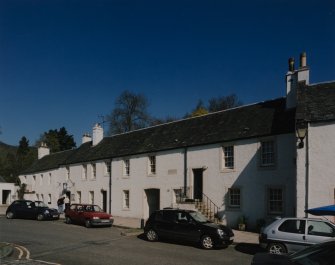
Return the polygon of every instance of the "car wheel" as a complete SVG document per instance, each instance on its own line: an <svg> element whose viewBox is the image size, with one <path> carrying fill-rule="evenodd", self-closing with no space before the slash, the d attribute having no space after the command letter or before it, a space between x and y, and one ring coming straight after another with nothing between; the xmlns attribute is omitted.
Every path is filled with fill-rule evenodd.
<svg viewBox="0 0 335 265"><path fill-rule="evenodd" d="M158 234L152 229L150 229L150 230L146 232L146 237L148 240L149 241L153 242L158 240Z"/></svg>
<svg viewBox="0 0 335 265"><path fill-rule="evenodd" d="M44 219L44 215L43 214L39 214L38 213L37 218L38 221L42 221Z"/></svg>
<svg viewBox="0 0 335 265"><path fill-rule="evenodd" d="M86 228L90 228L91 227L91 223L90 220L86 220L85 223Z"/></svg>
<svg viewBox="0 0 335 265"><path fill-rule="evenodd" d="M274 243L270 243L267 248L269 253L274 254L282 254L287 253L287 251L284 245L280 243L276 243L276 242Z"/></svg>
<svg viewBox="0 0 335 265"><path fill-rule="evenodd" d="M207 235L204 235L201 239L201 244L202 248L207 249L212 249L214 247L214 243L212 237Z"/></svg>
<svg viewBox="0 0 335 265"><path fill-rule="evenodd" d="M71 218L67 216L65 218L65 223L67 224L71 224L72 222Z"/></svg>
<svg viewBox="0 0 335 265"><path fill-rule="evenodd" d="M7 211L6 218L9 219L13 219L14 217L14 213L10 211L8 213Z"/></svg>

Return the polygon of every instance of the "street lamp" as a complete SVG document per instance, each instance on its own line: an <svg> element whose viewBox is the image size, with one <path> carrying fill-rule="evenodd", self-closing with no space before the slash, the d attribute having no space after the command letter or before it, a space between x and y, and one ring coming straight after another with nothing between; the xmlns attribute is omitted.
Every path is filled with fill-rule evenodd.
<svg viewBox="0 0 335 265"><path fill-rule="evenodd" d="M306 136L307 132L307 124L305 120L297 120L296 125L296 132L298 137L300 141L298 145L298 148L303 148L304 146L304 140Z"/></svg>

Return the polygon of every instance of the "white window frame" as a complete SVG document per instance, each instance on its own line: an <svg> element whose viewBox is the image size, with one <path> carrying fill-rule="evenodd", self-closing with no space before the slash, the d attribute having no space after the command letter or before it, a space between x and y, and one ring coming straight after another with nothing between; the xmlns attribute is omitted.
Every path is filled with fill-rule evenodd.
<svg viewBox="0 0 335 265"><path fill-rule="evenodd" d="M281 187L268 187L267 190L267 210L268 214L272 215L277 214L283 214L284 212L285 206L285 202L284 189ZM280 203L281 205L281 209L273 209L273 205L271 204L277 204ZM279 191L281 193L274 194L271 192L277 192Z"/></svg>
<svg viewBox="0 0 335 265"><path fill-rule="evenodd" d="M130 159L126 158L128 159L123 159L123 176L128 177L130 176Z"/></svg>
<svg viewBox="0 0 335 265"><path fill-rule="evenodd" d="M234 170L235 166L235 149L234 145L226 145L222 146L222 169L225 170ZM229 163L233 163L231 164L229 166ZM232 150L229 150L230 149Z"/></svg>
<svg viewBox="0 0 335 265"><path fill-rule="evenodd" d="M77 203L82 203L82 195L81 191L77 191L77 196L78 200L77 198Z"/></svg>
<svg viewBox="0 0 335 265"><path fill-rule="evenodd" d="M82 180L87 180L87 171L88 169L87 164L83 164L82 167Z"/></svg>
<svg viewBox="0 0 335 265"><path fill-rule="evenodd" d="M91 168L91 180L95 180L97 175L97 171L95 170L97 170L96 165L96 163L92 163L90 164Z"/></svg>
<svg viewBox="0 0 335 265"><path fill-rule="evenodd" d="M111 162L109 161L105 161L105 176L110 176L111 174Z"/></svg>
<svg viewBox="0 0 335 265"><path fill-rule="evenodd" d="M89 191L89 204L94 204L94 198L95 200L94 195L94 191Z"/></svg>
<svg viewBox="0 0 335 265"><path fill-rule="evenodd" d="M155 155L150 155L148 158L148 167L149 175L156 175L157 169L157 160Z"/></svg>
<svg viewBox="0 0 335 265"><path fill-rule="evenodd" d="M232 187L228 189L228 204L229 208L234 209L239 209L241 208L242 196L241 192L241 188L237 187ZM232 203L233 201L237 201L239 202L238 204Z"/></svg>
<svg viewBox="0 0 335 265"><path fill-rule="evenodd" d="M129 210L130 208L130 191L128 190L123 190L122 193L122 199L123 197L122 204L122 208L125 210Z"/></svg>
<svg viewBox="0 0 335 265"><path fill-rule="evenodd" d="M260 143L260 163L261 167L271 167L275 166L276 158L276 145L274 140L272 139L268 139L266 140L262 140Z"/></svg>

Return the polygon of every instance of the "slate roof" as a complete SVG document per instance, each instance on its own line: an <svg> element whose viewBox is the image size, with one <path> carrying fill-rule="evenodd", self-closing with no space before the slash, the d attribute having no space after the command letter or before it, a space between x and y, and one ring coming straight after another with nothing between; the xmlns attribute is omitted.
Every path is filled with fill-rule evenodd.
<svg viewBox="0 0 335 265"><path fill-rule="evenodd" d="M303 119L312 122L319 122L330 121L335 120L335 82L331 82L327 83L323 83L306 86L305 84L301 84L297 92L298 101L297 110L297 119Z"/></svg>
<svg viewBox="0 0 335 265"><path fill-rule="evenodd" d="M286 110L285 106L286 104L285 97L273 100L209 114L198 117L186 119L113 136L104 138L98 145L92 147L90 142L83 144L77 149L49 155L39 160L30 168L25 173L32 173L57 168L61 165L66 165L134 155L144 153L148 153L166 150L219 143L230 141L281 134L294 133L295 119L295 109Z"/></svg>

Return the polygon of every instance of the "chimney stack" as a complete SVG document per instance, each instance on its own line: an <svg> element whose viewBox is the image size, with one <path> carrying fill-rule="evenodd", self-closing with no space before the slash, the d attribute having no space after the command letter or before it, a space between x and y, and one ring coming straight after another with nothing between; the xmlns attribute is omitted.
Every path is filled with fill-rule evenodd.
<svg viewBox="0 0 335 265"><path fill-rule="evenodd" d="M92 137L87 133L85 133L84 135L83 133L82 140L82 144L92 141Z"/></svg>
<svg viewBox="0 0 335 265"><path fill-rule="evenodd" d="M47 146L46 143L42 142L41 142L40 146L38 148L38 159L40 159L45 156L50 154L50 150Z"/></svg>
<svg viewBox="0 0 335 265"><path fill-rule="evenodd" d="M103 133L104 135L103 129L100 125L100 124L97 123L93 128L93 141L92 145L94 146L98 144L103 138Z"/></svg>
<svg viewBox="0 0 335 265"><path fill-rule="evenodd" d="M309 83L309 68L306 63L307 59L306 58L306 52L304 52L300 54L300 64L299 69L295 70L294 67L294 58L290 58L289 61L289 70L287 74L286 75L286 107L287 109L296 107L296 96L299 82L305 82L306 85L310 84Z"/></svg>

